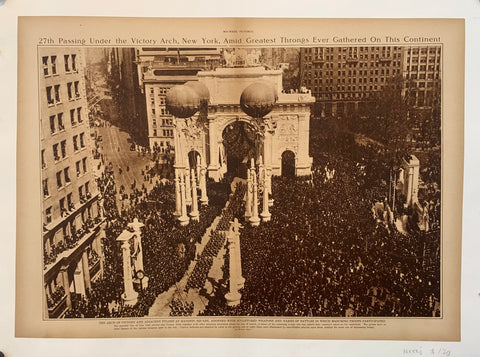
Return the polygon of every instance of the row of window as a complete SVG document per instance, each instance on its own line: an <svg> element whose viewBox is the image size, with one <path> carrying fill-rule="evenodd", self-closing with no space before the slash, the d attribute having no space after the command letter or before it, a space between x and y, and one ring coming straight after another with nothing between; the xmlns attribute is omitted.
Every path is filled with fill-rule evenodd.
<svg viewBox="0 0 480 357"><path fill-rule="evenodd" d="M43 56L42 59L43 70L44 76L57 75L57 68L58 60L56 54L51 56ZM69 55L64 55L64 65L65 73L77 72L76 54Z"/></svg>
<svg viewBox="0 0 480 357"><path fill-rule="evenodd" d="M367 75L370 73L370 75L388 75L390 74L390 70L389 68L387 69L380 69L382 70L374 69L376 70L371 69L370 72L368 70L355 70L348 70L348 72L344 70L342 71L337 71L337 75L340 76L346 76L346 75L350 76L363 75ZM307 75L323 76L325 74L326 76L331 75L333 75L333 71L316 71L312 72L307 72ZM392 69L392 73L395 74L396 69Z"/></svg>
<svg viewBox="0 0 480 357"><path fill-rule="evenodd" d="M53 156L55 161L58 161L67 157L67 144L66 140L63 140L59 143L55 143L52 147ZM81 149L86 147L85 134L81 133L78 135L74 135L72 139L74 153ZM45 149L41 150L42 168L46 168Z"/></svg>
<svg viewBox="0 0 480 357"><path fill-rule="evenodd" d="M60 112L55 115L51 115L49 118L50 130L51 134L53 134L59 131L61 131L65 129L65 125L63 119L63 112ZM83 122L82 115L82 109L83 108L79 107L70 110L70 121L72 126L74 126L78 123L82 123Z"/></svg>
<svg viewBox="0 0 480 357"><path fill-rule="evenodd" d="M347 83L351 84L352 83L357 83L357 79L356 77L350 78L351 77L347 78L343 77L345 78L324 78L326 79L320 78L316 78L312 81L314 85L321 84L332 84L343 83L343 84ZM377 77L368 77L370 78L363 77L365 78L360 77L359 79L358 77L358 83L366 83L370 82L371 83L379 83L377 82L385 83L386 81L385 77L380 77L380 79ZM307 85L313 84L311 79L308 79L303 82Z"/></svg>
<svg viewBox="0 0 480 357"><path fill-rule="evenodd" d="M168 110L167 111L166 107L160 107L159 110L160 110L159 113L161 115L168 115L170 114ZM156 113L156 112L155 108L152 108L151 111L152 115L155 115Z"/></svg>
<svg viewBox="0 0 480 357"><path fill-rule="evenodd" d="M363 51L377 52L382 51L382 52L394 50L392 51L398 51L402 48L395 46L361 46L357 47L351 46L353 47L313 47L305 48L305 51L309 53L316 53L321 52L330 53L339 52L353 52L359 50L360 52Z"/></svg>
<svg viewBox="0 0 480 357"><path fill-rule="evenodd" d="M423 72L427 71L427 67L428 69L428 71L438 71L440 70L440 66L438 65L436 66L432 65L428 65L428 67L425 65L419 65L421 66L416 65L414 66L407 66L406 69L407 72L412 71L423 71Z"/></svg>
<svg viewBox="0 0 480 357"><path fill-rule="evenodd" d="M169 118L165 118L163 119L162 120L162 126L172 126L173 124L173 119ZM153 127L155 127L157 126L157 122L156 118L152 118L152 123Z"/></svg>
<svg viewBox="0 0 480 357"><path fill-rule="evenodd" d="M57 172L56 175L56 179L57 189L60 189L67 185L71 182L70 171L70 167L65 167L64 169ZM87 159L86 157L81 160L77 161L75 165L76 172L76 176L79 177L87 172ZM48 177L42 181L43 192L44 198L49 197L50 195L50 190L49 186Z"/></svg>
<svg viewBox="0 0 480 357"><path fill-rule="evenodd" d="M58 202L61 215L63 217L70 211L74 210L75 206L73 200L73 193L68 193L65 197L61 198ZM89 182L86 182L85 184L78 187L78 192L79 202L82 204L90 197ZM52 222L52 216L53 206L49 206L51 207L46 208L45 213L46 222L47 224Z"/></svg>
<svg viewBox="0 0 480 357"><path fill-rule="evenodd" d="M378 54L380 53L373 54L367 55L369 54L362 54L358 55L354 53L350 54L337 55L337 61L344 60L366 60L371 59L369 60L390 59L401 59L401 53L395 53L391 56L390 52L386 53ZM315 56L306 56L306 60L310 61L314 60L318 60L333 61L334 59L334 55L325 55L327 56L320 55Z"/></svg>
<svg viewBox="0 0 480 357"><path fill-rule="evenodd" d="M318 92L327 91L331 92L336 91L351 91L355 92L356 90L360 91L365 90L371 90L369 91L376 90L381 90L385 87L382 85L373 85L365 86L367 85L363 86L340 86L318 87L314 87L313 90L314 93Z"/></svg>
<svg viewBox="0 0 480 357"><path fill-rule="evenodd" d="M419 63L417 62L423 63L427 63L433 64L436 62L440 62L440 57L429 57L427 61L427 57L409 57L406 62Z"/></svg>
<svg viewBox="0 0 480 357"><path fill-rule="evenodd" d="M366 98L370 97L371 93L369 92L356 92L354 93L315 93L315 97L318 99L322 100L343 99L359 99Z"/></svg>
<svg viewBox="0 0 480 357"><path fill-rule="evenodd" d="M416 73L410 73L406 75L407 80L408 79L430 79L428 80L438 79L440 78L439 73L434 73L436 74L430 73L427 74L423 73L418 74Z"/></svg>
<svg viewBox="0 0 480 357"><path fill-rule="evenodd" d="M157 87L157 89L159 96L161 95L165 95L167 92L169 88L163 87ZM150 94L154 94L155 92L155 88L151 87L150 90Z"/></svg>
<svg viewBox="0 0 480 357"><path fill-rule="evenodd" d="M350 76L354 75L355 77L358 73L359 76L376 75L382 75L399 74L401 70L397 69L392 69L390 74L390 69L384 69L380 70L376 69L375 70L371 69L370 71L366 70L358 70L358 72L355 70L348 70L348 72L344 70L342 71L337 71L337 76L346 76L346 75ZM328 75L332 76L334 72L335 71L318 71L310 72L310 71L305 74L308 76L312 76L312 74L316 76L324 76L322 75L328 76Z"/></svg>
<svg viewBox="0 0 480 357"><path fill-rule="evenodd" d="M357 68L357 67L361 68L382 67L400 67L402 61L379 61L377 62L334 62L324 63L309 63L304 66L305 69L320 68L332 69L335 68Z"/></svg>
<svg viewBox="0 0 480 357"><path fill-rule="evenodd" d="M373 52L377 52L388 53L392 51L397 52L403 51L401 47L397 47L385 46L381 47L369 46L361 47L315 47L305 48L305 52L310 54L315 53L339 53ZM429 54L441 54L441 47L439 46L427 48L428 47L418 47L410 48L406 49L406 53L416 55L420 54L424 55L428 53Z"/></svg>
<svg viewBox="0 0 480 357"><path fill-rule="evenodd" d="M358 79L358 83L385 83L386 81L385 77L359 77ZM334 80L333 78L326 78L325 80L325 84L346 83L357 83L357 78L355 77L353 78L348 78L348 80L345 79L347 78L339 78ZM303 81L304 85L309 86L313 84L323 84L324 82L323 78L317 79L317 78L312 81L312 79L306 79Z"/></svg>
<svg viewBox="0 0 480 357"><path fill-rule="evenodd" d="M415 55L422 54L427 54L427 48L412 48L414 49L409 49L407 50L407 54L411 54ZM439 47L433 47L428 49L428 53L431 54L440 54L441 52L441 48Z"/></svg>
<svg viewBox="0 0 480 357"><path fill-rule="evenodd" d="M163 129L162 131L163 137L173 137L173 129ZM157 129L153 129L153 136L157 136Z"/></svg>
<svg viewBox="0 0 480 357"><path fill-rule="evenodd" d="M48 105L60 104L62 101L60 93L60 84L52 86L47 86L46 91L47 101ZM79 81L76 81L67 83L67 90L68 100L75 100L80 98Z"/></svg>

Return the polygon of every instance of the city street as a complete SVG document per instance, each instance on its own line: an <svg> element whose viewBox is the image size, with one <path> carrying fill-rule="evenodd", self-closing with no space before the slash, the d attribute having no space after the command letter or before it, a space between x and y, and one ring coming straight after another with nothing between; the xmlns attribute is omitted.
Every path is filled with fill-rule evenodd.
<svg viewBox="0 0 480 357"><path fill-rule="evenodd" d="M119 191L122 185L125 189L125 193L130 194L132 191L132 185L135 182L137 188L141 189L143 183L149 191L155 183L154 179L146 181L142 171L146 174L146 170L152 167L153 163L148 154L143 154L137 151L130 151L131 139L129 134L107 121L103 121L106 125L97 127L94 129L101 138L99 145L99 151L104 157L104 162L107 167L110 164L115 174L115 182ZM122 204L118 194L117 199L118 207L121 208Z"/></svg>

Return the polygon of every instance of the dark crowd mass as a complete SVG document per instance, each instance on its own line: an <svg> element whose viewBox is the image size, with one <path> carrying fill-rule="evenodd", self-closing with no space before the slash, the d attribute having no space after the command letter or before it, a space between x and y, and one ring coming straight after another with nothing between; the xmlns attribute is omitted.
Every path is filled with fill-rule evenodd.
<svg viewBox="0 0 480 357"><path fill-rule="evenodd" d="M438 223L427 232L421 231L412 223L408 234L399 233L393 225L380 224L372 217L371 210L374 201L382 200L385 193L385 184L380 179L385 168L381 163L381 151L373 146L358 146L351 140L332 135L328 140L313 141L314 173L309 178L275 178L273 182L273 194L276 204L271 208L272 220L257 227L246 226L241 232L242 269L245 280L241 303L236 307L227 307L222 291L218 290L202 315L277 316L321 316L325 317L386 316L396 317L413 316L431 317L440 315L440 229ZM326 173L335 169L335 175L328 178ZM432 220L439 221L439 215Z"/></svg>
<svg viewBox="0 0 480 357"><path fill-rule="evenodd" d="M184 276L191 262L197 260L186 289L202 289L213 260L225 244L225 234L234 218L238 218L243 226L240 237L242 272L245 281L240 306L227 307L224 295L228 288L228 254L225 255L224 276L212 294L202 315L211 316L308 316L353 317L359 316L426 317L440 316L440 199L438 173L431 166L423 168L422 177L427 177L421 192L423 203L430 208L430 230L420 231L414 214L403 208L402 196L397 198L394 218L408 215L408 232L400 232L394 224L381 222L372 215L372 206L377 202L384 202L388 189L389 170L383 149L373 144L359 144L351 134L329 132L327 127L321 135L313 127L310 152L314 159L311 177L274 177L272 183L273 208L271 221L252 227L244 221L246 184L238 184L234 193L228 198L231 177L219 183L208 182L209 205L200 207L200 220L182 227L177 224L173 215L175 203L173 182L166 180L157 181L154 173L144 173L156 182L151 191L132 182L132 192L124 197L123 189L115 184L116 171L108 165L98 182L103 198L103 205L107 223L103 240L104 268L102 277L94 282L86 296L73 298L73 309L67 312L66 317L145 317L158 295L167 290ZM134 306L126 306L122 301L123 285L122 255L120 245L116 239L134 218L145 224L142 235L144 270L149 278L148 287L139 290L138 301ZM193 304L174 299L170 304L171 316L189 316L194 312ZM218 216L219 220L202 253L197 255L195 247ZM129 203L119 208L116 197L120 194Z"/></svg>
<svg viewBox="0 0 480 357"><path fill-rule="evenodd" d="M73 309L69 310L65 317L103 318L108 317L139 317L147 315L156 297L181 279L195 255L195 243L199 242L206 230L220 213L227 199L226 183L208 182L209 196L209 205L200 208L200 222L191 222L188 226L182 227L177 225L173 216L174 198L174 190L173 183L158 182L150 192L145 189L135 189L129 197L132 204L126 209L119 211L115 197L119 191L114 184L115 172L107 168L98 183L100 190L104 193L104 208L107 224L103 241L104 257L104 270L102 278L92 283L92 288L85 297L77 297L73 302ZM148 288L139 289L138 303L133 306L124 305L121 295L124 289L123 284L122 255L120 245L116 239L134 218L146 223L142 233L142 241L145 272L149 275Z"/></svg>

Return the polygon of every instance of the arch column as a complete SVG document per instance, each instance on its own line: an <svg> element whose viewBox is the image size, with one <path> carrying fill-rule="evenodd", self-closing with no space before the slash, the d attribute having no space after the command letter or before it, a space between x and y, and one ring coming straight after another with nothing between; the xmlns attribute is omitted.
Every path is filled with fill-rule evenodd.
<svg viewBox="0 0 480 357"><path fill-rule="evenodd" d="M182 177L184 173L184 169L183 146L181 138L181 128L183 127L183 123L182 119L174 117L174 136L175 158L174 164L175 178L175 211L174 215L178 217L182 216L182 205L184 200L182 196L181 189L181 185Z"/></svg>
<svg viewBox="0 0 480 357"><path fill-rule="evenodd" d="M192 204L192 190L190 176L190 171L188 167L185 170L184 168L185 178L185 190L186 194L185 199L186 205L189 206Z"/></svg>
<svg viewBox="0 0 480 357"><path fill-rule="evenodd" d="M189 220L189 218L187 214L186 199L186 187L185 183L186 177L182 175L181 177L180 175L180 183L181 203L181 215L177 218L181 225L184 226L188 224Z"/></svg>
<svg viewBox="0 0 480 357"><path fill-rule="evenodd" d="M200 201L202 205L208 205L208 199L206 185L206 166L203 162L201 158L201 156L199 156L199 160L198 164L200 169L199 186L200 186L201 194Z"/></svg>
<svg viewBox="0 0 480 357"><path fill-rule="evenodd" d="M268 182L268 175L267 170L264 166L260 171L260 175L261 175L260 179L263 180L263 185L262 206L262 212L259 217L261 217L263 222L267 222L270 221L271 217L271 213L269 211L269 206L268 185L267 180Z"/></svg>
<svg viewBox="0 0 480 357"><path fill-rule="evenodd" d="M264 143L264 151L265 173L265 184L267 195L271 195L272 193L271 189L272 185L271 179L272 177L272 163L273 165L272 148L273 142L272 138L274 131L272 130L265 130ZM268 200L268 205L271 206L273 205L273 197Z"/></svg>
<svg viewBox="0 0 480 357"><path fill-rule="evenodd" d="M181 210L182 202L180 188L180 171L179 167L174 169L175 173L175 177L174 181L175 185L175 209L174 216L175 216L179 217L181 214Z"/></svg>
<svg viewBox="0 0 480 357"><path fill-rule="evenodd" d="M253 197L252 201L253 201L252 211L252 215L249 220L252 226L258 226L260 222L260 218L258 216L258 192L257 175L255 169L252 169L253 185Z"/></svg>
<svg viewBox="0 0 480 357"><path fill-rule="evenodd" d="M221 179L219 172L218 157L219 157L218 142L218 128L215 122L216 117L214 116L208 118L209 143L209 161L210 163L207 169L210 177L217 182Z"/></svg>
<svg viewBox="0 0 480 357"><path fill-rule="evenodd" d="M191 172L191 185L192 205L192 209L190 213L190 215L191 219L195 221L199 221L198 201L197 198L197 187L196 182L195 171L192 167Z"/></svg>
<svg viewBox="0 0 480 357"><path fill-rule="evenodd" d="M311 174L311 167L313 160L313 158L309 156L309 119L308 114L304 114L299 116L298 125L298 146L296 158L296 163L295 172L296 176L305 176Z"/></svg>
<svg viewBox="0 0 480 357"><path fill-rule="evenodd" d="M247 168L247 185L246 200L245 209L246 207L245 214L245 219L248 220L252 215L252 202L253 190L253 186L252 179L253 181L252 173L253 161L253 157L251 167Z"/></svg>

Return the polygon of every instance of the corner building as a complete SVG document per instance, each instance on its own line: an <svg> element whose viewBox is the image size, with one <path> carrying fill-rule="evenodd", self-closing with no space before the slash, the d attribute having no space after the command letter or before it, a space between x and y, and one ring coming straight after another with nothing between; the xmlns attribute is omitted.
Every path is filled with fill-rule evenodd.
<svg viewBox="0 0 480 357"><path fill-rule="evenodd" d="M39 48L39 87L41 154L41 169L43 208L43 232L42 236L44 287L45 291L44 309L44 318L59 318L75 304L75 297L86 296L91 284L103 273L103 258L101 238L102 211L99 201L99 193L94 176L92 146L88 117L88 108L85 89L84 76L83 51L75 48Z"/></svg>

